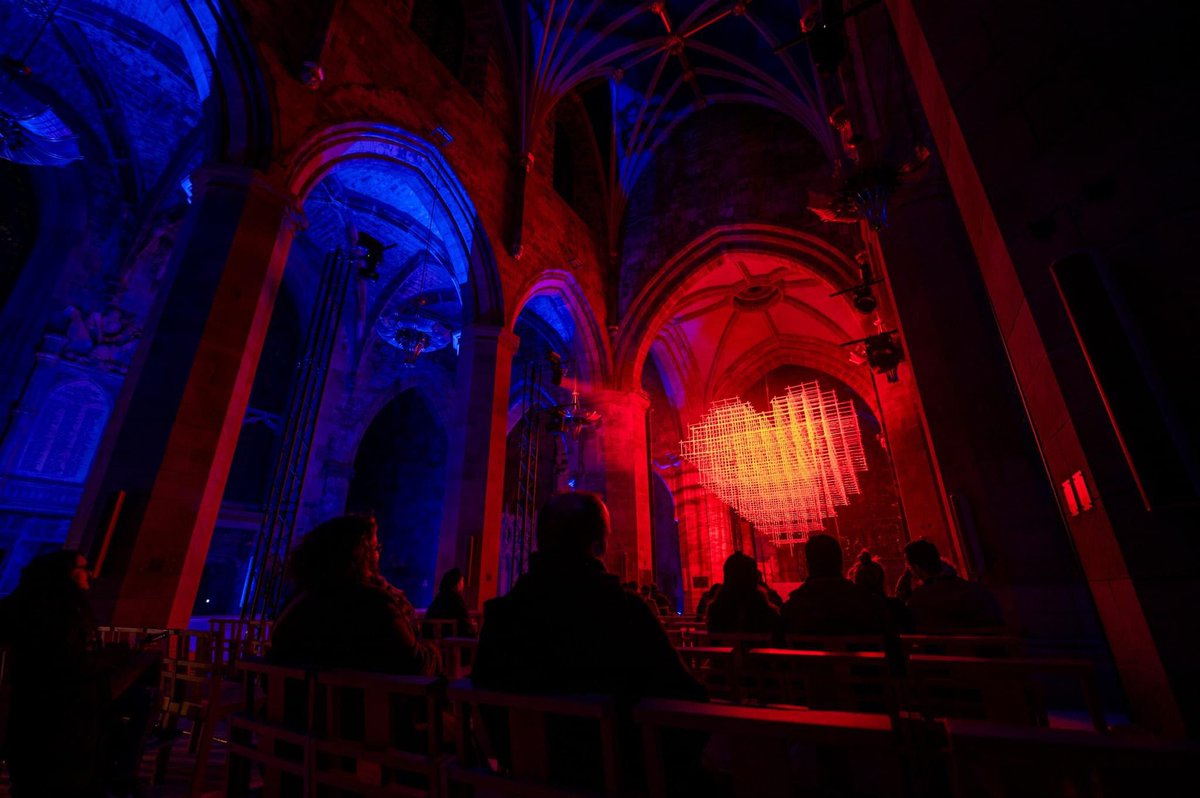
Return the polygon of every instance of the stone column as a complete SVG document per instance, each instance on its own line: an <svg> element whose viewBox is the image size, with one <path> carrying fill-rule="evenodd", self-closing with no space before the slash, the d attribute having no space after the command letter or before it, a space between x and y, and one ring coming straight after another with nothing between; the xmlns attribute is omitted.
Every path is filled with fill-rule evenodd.
<svg viewBox="0 0 1200 798"><path fill-rule="evenodd" d="M625 581L649 582L653 580L652 543L649 472L647 442L647 413L649 398L642 391L599 390L588 398L601 415L601 424L595 439L599 449L593 454L597 467L589 470L587 488L601 494L609 508L612 529L605 557L607 569L617 574Z"/></svg>
<svg viewBox="0 0 1200 798"><path fill-rule="evenodd" d="M509 394L512 362L519 343L519 336L499 326L474 323L463 331L460 347L454 408L451 418L445 501L438 557L438 576L453 567L461 567L470 577L466 589L468 603L476 606L496 595L500 550L500 533L503 498Z"/></svg>
<svg viewBox="0 0 1200 798"><path fill-rule="evenodd" d="M134 360L90 474L68 541L96 555L107 531L119 491L125 495L95 594L100 616L119 625L186 626L192 610L264 339L298 216L293 197L247 167L206 166L194 176L194 202L172 256L167 278L147 326L147 335Z"/></svg>
<svg viewBox="0 0 1200 798"><path fill-rule="evenodd" d="M1200 692L1195 688L1197 623L1195 613L1179 613L1181 597L1200 594L1191 542L1195 527L1194 511L1182 504L1146 511L1097 385L1047 267L1056 259L1085 249L1106 257L1143 248L1148 240L1142 219L1178 211L1185 205L1166 189L1160 206L1155 191L1167 183L1153 183L1113 210L1081 221L1087 193L1079 194L1097 164L1114 152L1131 153L1122 166L1141 176L1136 123L1173 118L1150 105L1144 120L1098 116L1081 104L1070 114L1050 115L1050 127L1036 127L1024 102L1034 96L1045 109L1075 101L1075 92L1093 90L1095 69L1107 67L1109 56L1085 49L1067 77L1036 93L1014 76L1057 64L1075 26L1069 17L1039 19L1045 35L1036 43L1002 54L962 43L994 40L988 31L965 29L982 18L1005 19L1008 9L993 1L958 12L947 5L935 15L927 4L906 0L886 0L898 43L919 98L981 276L988 304L1050 485L1041 489L1058 491L1063 482L1078 479L1091 486L1093 505L1085 512L1072 512L1063 497L1064 518L1094 601L1135 721L1163 734L1200 731ZM1072 231L1063 231L1051 246L1039 245L1025 206L1033 202L1070 208ZM1027 94L1013 103L979 95L999 85ZM1160 31L1135 26L1126 32L1131 42L1158 40ZM1033 609L1049 604L1044 597L1030 596ZM1164 299L1164 313L1186 305ZM1181 230L1189 223L1181 211L1175 221ZM1037 140L1036 149L1014 143ZM925 230L922 241L940 240Z"/></svg>

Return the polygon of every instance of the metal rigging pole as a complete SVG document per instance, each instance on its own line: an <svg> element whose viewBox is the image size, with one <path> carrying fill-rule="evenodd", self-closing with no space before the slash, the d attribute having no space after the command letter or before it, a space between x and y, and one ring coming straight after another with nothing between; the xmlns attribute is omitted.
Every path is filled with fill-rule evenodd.
<svg viewBox="0 0 1200 798"><path fill-rule="evenodd" d="M273 618L282 598L284 570L296 525L298 506L329 365L355 260L340 247L326 256L301 359L297 365L297 374L290 393L280 442L263 517L257 537L242 605L242 619Z"/></svg>

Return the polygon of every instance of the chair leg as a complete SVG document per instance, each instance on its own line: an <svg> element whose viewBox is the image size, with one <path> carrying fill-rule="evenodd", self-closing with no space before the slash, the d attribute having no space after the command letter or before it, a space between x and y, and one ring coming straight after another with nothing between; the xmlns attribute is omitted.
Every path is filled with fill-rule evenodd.
<svg viewBox="0 0 1200 798"><path fill-rule="evenodd" d="M154 771L152 777L152 784L159 785L165 783L173 746L173 742L177 728L178 720L177 716L172 715L161 729L161 733L165 740L156 755Z"/></svg>
<svg viewBox="0 0 1200 798"><path fill-rule="evenodd" d="M201 795L203 791L207 769L208 759L210 753L214 731L212 721L201 721L194 727L193 740L196 750L196 758L191 781L189 795L195 798Z"/></svg>

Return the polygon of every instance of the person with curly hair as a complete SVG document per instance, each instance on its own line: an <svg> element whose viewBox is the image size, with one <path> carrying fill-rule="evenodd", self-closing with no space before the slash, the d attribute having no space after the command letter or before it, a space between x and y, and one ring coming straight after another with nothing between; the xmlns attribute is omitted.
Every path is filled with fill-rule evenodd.
<svg viewBox="0 0 1200 798"><path fill-rule="evenodd" d="M308 533L294 550L289 563L289 572L299 592L290 600L274 624L271 639L270 658L280 662L311 667L338 668L411 675L435 675L441 667L436 648L418 640L414 611L402 592L391 586L379 572L380 545L375 521L368 517L348 515L327 520Z"/></svg>

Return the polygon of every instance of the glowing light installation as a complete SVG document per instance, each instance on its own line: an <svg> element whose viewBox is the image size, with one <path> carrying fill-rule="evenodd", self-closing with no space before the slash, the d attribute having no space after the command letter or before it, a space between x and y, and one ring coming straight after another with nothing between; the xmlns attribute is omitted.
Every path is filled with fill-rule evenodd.
<svg viewBox="0 0 1200 798"><path fill-rule="evenodd" d="M824 519L835 516L837 506L847 504L851 495L860 493L858 473L868 468L853 404L814 382L805 382L772 399L770 412L760 412L738 398L717 401L700 423L689 427L688 439L681 443L681 456L697 468L702 484L777 544L793 544L805 540L809 532L824 529Z"/></svg>

